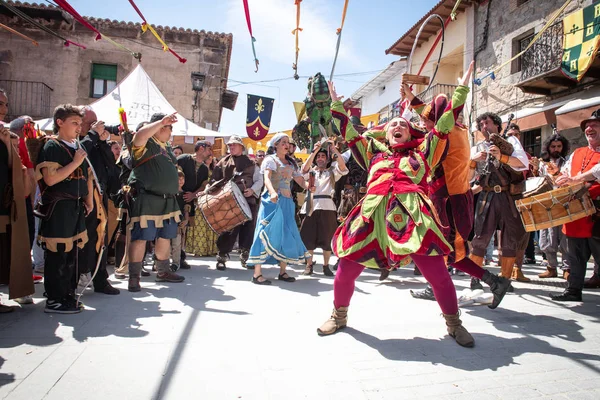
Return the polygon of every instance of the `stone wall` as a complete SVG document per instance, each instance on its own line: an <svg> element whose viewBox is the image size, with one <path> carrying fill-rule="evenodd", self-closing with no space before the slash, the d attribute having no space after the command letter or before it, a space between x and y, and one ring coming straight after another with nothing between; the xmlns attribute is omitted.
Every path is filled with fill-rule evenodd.
<svg viewBox="0 0 600 400"><path fill-rule="evenodd" d="M476 68L475 77L481 77L511 58L513 54L513 40L533 29L538 33L541 28L563 4L566 0L529 0L519 6L521 2L517 0L487 0L475 5L475 46ZM519 82L521 72L511 73L511 65L507 64L497 75L495 80L485 79L482 85L474 88L474 115L489 111L495 112L501 115L532 104L551 99L544 96L525 94L518 88L513 85ZM574 0L567 8L559 20L576 9L591 4L593 0ZM489 24L486 30L486 18L489 9ZM487 35L487 45L483 45Z"/></svg>
<svg viewBox="0 0 600 400"><path fill-rule="evenodd" d="M22 4L14 2L25 10L29 7L42 17L36 20L68 39L86 46L85 50L72 45L67 47L58 39L28 24L5 9L0 14L0 22L13 28L39 42L39 48L29 42L0 29L0 80L42 81L52 88L51 97L52 106L64 103L88 104L97 99L91 97L91 72L93 63L117 64L117 82L121 81L139 62L130 54L117 48L105 40L94 41L95 34L65 15L61 16L52 6ZM154 26L158 33L170 47L188 61L183 65L170 52L163 52L159 43L150 32L142 34L141 25L104 19L88 18L89 22L101 32L134 51L142 53L142 63L145 69L164 96L182 116L192 120L192 106L195 94L191 85L191 72L199 72L206 75L203 91L198 96L198 108L195 113L194 121L204 127L212 125L211 129L217 130L220 122L221 112L221 95L226 86L229 69L233 36L229 34L216 33L171 27Z"/></svg>

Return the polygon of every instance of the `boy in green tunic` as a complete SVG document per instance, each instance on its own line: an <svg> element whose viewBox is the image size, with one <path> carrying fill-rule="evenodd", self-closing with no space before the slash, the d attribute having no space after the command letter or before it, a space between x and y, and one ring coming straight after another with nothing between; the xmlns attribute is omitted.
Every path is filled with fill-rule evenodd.
<svg viewBox="0 0 600 400"><path fill-rule="evenodd" d="M133 167L128 183L131 188L132 199L130 204L131 228L131 242L129 250L129 278L128 291L137 292L141 290L140 277L147 241L155 240L156 282L182 282L185 278L170 271L171 240L177 236L178 223L181 219L181 213L176 197L179 191L177 165L176 160L168 142L172 132L172 126L177 120L175 114L167 116L161 113L152 115L150 122L133 135L131 154L133 158L132 163Z"/></svg>
<svg viewBox="0 0 600 400"><path fill-rule="evenodd" d="M38 239L45 251L45 288L48 298L44 311L50 313L73 314L81 311L81 304L77 302L74 293L77 282L76 270L77 254L88 240L85 224L85 216L93 210L93 194L92 179L88 179L89 174L85 151L80 148L76 139L81 131L82 113L76 106L65 104L57 107L54 112L54 130L58 137L49 139L45 144L38 157L36 171L36 177L40 182L42 208L38 209L44 216L41 221Z"/></svg>

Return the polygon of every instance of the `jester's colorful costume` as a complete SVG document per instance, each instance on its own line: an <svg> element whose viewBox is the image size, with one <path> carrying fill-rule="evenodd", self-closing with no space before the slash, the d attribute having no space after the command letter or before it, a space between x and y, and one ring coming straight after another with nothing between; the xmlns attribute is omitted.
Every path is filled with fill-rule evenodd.
<svg viewBox="0 0 600 400"><path fill-rule="evenodd" d="M470 347L474 345L473 339L463 326L458 316L456 292L447 270L444 258L453 249L441 231L439 218L429 197L427 179L432 168L436 167L445 154L447 135L454 127L456 119L462 108L469 90L467 86L458 86L450 103L432 131L427 134L409 121L400 117L408 126L411 136L410 141L390 147L366 135L362 136L357 133L339 101L332 103L332 113L335 121L358 162L369 171L366 195L349 214L344 224L338 228L333 240L333 249L340 261L334 284L334 310L331 318L317 330L320 335L329 335L346 326L347 320L347 311L354 289L354 283L364 268L393 268L407 257L411 257L431 285L445 318L449 333L460 345Z"/></svg>

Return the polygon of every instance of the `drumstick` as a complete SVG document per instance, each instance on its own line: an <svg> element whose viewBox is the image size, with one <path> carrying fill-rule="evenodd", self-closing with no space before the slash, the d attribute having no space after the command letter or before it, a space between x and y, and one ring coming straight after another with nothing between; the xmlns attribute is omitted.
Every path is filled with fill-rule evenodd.
<svg viewBox="0 0 600 400"><path fill-rule="evenodd" d="M245 181L242 177L241 181L244 187L244 190L247 190L247 187L245 183Z"/></svg>

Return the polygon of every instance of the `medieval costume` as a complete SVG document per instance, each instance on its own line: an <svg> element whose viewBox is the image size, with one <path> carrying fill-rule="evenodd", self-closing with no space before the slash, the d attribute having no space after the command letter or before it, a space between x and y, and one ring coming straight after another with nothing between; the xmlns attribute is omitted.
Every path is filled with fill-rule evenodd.
<svg viewBox="0 0 600 400"><path fill-rule="evenodd" d="M176 161L169 144L162 142L152 135L143 146L132 146L132 169L128 182L131 189L131 196L129 208L131 241L152 241L156 239L171 240L177 236L178 224L181 220L181 212L176 197L179 191ZM168 258L164 260L155 260L157 272L156 281L161 282L182 282L185 278L170 271L170 262ZM143 262L129 259L129 291L141 291L139 282Z"/></svg>
<svg viewBox="0 0 600 400"><path fill-rule="evenodd" d="M470 147L467 130L461 125L455 124L448 133L442 158L439 164L432 169L429 185L429 196L434 205L440 220L443 234L452 245L453 249L447 256L447 264L474 277L483 281L490 285L494 294L494 300L489 308L496 308L509 288L510 282L476 265L469 257L469 248L467 240L473 226L473 195L469 183L469 165L466 161L470 156ZM435 124L442 115L447 106L448 100L445 95L438 95L429 105L425 105L419 98L414 97L411 102L411 106L425 119ZM412 296L418 298L433 299L433 290L429 287L421 292L411 292Z"/></svg>
<svg viewBox="0 0 600 400"><path fill-rule="evenodd" d="M211 188L217 187L223 185L232 180L243 193L247 189L252 189L254 194L245 198L251 211L252 219L234 228L229 232L222 233L217 240L218 253L217 258L217 270L225 270L226 266L225 264L229 257L229 253L232 251L237 239L240 250L240 258L243 266L245 266L248 259L249 250L252 244L253 234L255 227L257 205L257 201L263 182L260 170L256 165L248 156L244 155L234 156L230 154L221 159L214 169L211 182ZM228 143L241 145L245 150L245 147L240 137L236 136L232 136Z"/></svg>
<svg viewBox="0 0 600 400"><path fill-rule="evenodd" d="M279 195L277 203L271 202L270 195L266 187L262 194L253 241L248 260L248 265L285 263L300 265L305 263L305 259L310 256L300 236L294 216L295 212L295 206L291 196L291 180L302 175L295 165L283 163L276 155L268 155L262 163L261 170L263 174L268 170L272 171L271 178L272 185Z"/></svg>
<svg viewBox="0 0 600 400"><path fill-rule="evenodd" d="M428 191L427 179L432 168L437 167L445 149L447 135L454 126L469 91L467 86L459 86L446 110L437 123L435 129L425 137L425 132L404 118L394 118L382 128L397 143L389 146L370 137L359 135L350 122L341 101L333 101L332 111L335 122L357 161L369 172L366 196L352 209L343 225L338 228L333 240L333 250L341 258L334 282L334 308L332 316L318 330L319 335L329 335L346 326L348 308L354 289L354 283L365 267L392 269L408 257L412 258L434 290L436 299L445 317L448 332L460 345L470 347L474 345L473 339L463 326L459 318L456 291L446 268L444 256L449 254L452 248L444 236L434 205L427 195ZM338 96L332 91L332 99Z"/></svg>
<svg viewBox="0 0 600 400"><path fill-rule="evenodd" d="M218 253L217 242L218 236L210 227L199 211L194 218L192 218L186 234L186 251L197 257L214 256ZM204 187L212 177L212 171L208 171L207 178L201 182L200 189L204 189Z"/></svg>
<svg viewBox="0 0 600 400"><path fill-rule="evenodd" d="M513 267L517 275L522 275L520 268L514 268L517 252L521 248L526 249L527 241L523 246L522 240L526 234L520 217L515 205L515 200L521 199L524 188L524 175L522 171L528 171L528 159L517 137L512 136L505 139L513 148L512 154L502 154L501 161L491 156L488 150L492 144L488 139L478 142L471 150L472 158L481 152L488 152L487 160L480 161L472 161L470 166L474 173L475 182L483 188L476 202L474 221L474 236L472 242L472 253L470 257L477 265L482 266L487 248L496 230L500 229L499 248L501 252L500 263L502 276L506 278L513 276ZM512 168L508 164L511 158L516 158L524 166L519 168Z"/></svg>
<svg viewBox="0 0 600 400"><path fill-rule="evenodd" d="M68 178L51 186L46 186L42 173L42 169L47 168L47 175L54 175L58 169L66 166L72 162L78 146L77 142L69 142L58 139L48 139L37 158L36 177L39 181L42 193L37 215L41 217L38 239L45 251L45 278L44 282L47 299L45 312L71 313L80 307L74 296L74 291L78 281L78 260L84 245L89 241L85 223L85 211L84 199L88 196L88 179L91 179L87 161L83 161Z"/></svg>
<svg viewBox="0 0 600 400"><path fill-rule="evenodd" d="M568 277L568 286L562 294L549 296L556 301L582 301L582 293L588 261L592 255L596 263L600 262L600 237L594 226L594 216L588 216L563 225L562 231L566 238L566 254L571 271ZM589 146L576 149L562 168L563 174L570 178L590 171L600 163L600 153L598 144L600 132L598 128L600 120L600 111L595 111L591 117L581 122L581 128L586 134ZM588 189L592 200L596 201L600 195L600 184L597 180L592 182Z"/></svg>
<svg viewBox="0 0 600 400"><path fill-rule="evenodd" d="M328 160L326 168L320 168L317 164L317 157L321 153L330 160L329 152L322 147L316 154L312 153L306 163L313 161L314 165L304 177L308 181L313 174L315 189L314 193L309 193L299 213L304 216L300 229L301 238L308 251L312 254L317 247L321 248L324 252L323 274L327 276L333 276L328 264L331 251L331 241L338 226L337 212L333 197L335 190L335 184L340 178L349 173L344 163L341 170L339 162L332 163ZM312 275L314 260L310 259L303 275ZM327 162L321 157L322 163Z"/></svg>
<svg viewBox="0 0 600 400"><path fill-rule="evenodd" d="M25 195L22 164L17 151L12 145L6 145L4 141L0 139L0 283L9 285L9 298L14 299L31 295L34 291L31 269L31 262L28 241L28 233L25 209ZM0 304L0 313L13 311L13 308ZM9 138L8 131L4 130L0 135L5 135Z"/></svg>

